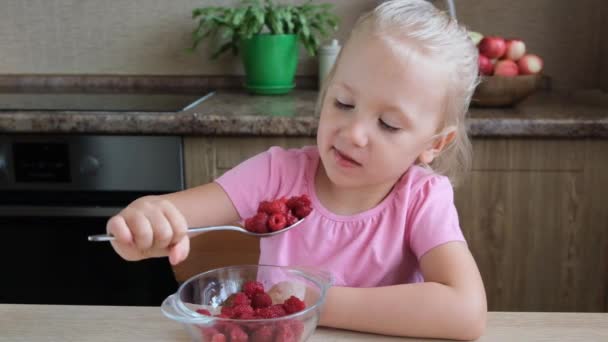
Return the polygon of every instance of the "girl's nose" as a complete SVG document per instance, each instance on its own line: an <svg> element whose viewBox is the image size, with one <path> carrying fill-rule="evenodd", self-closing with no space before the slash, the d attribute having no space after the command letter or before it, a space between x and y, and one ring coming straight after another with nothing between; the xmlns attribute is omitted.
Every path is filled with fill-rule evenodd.
<svg viewBox="0 0 608 342"><path fill-rule="evenodd" d="M353 119L344 129L344 134L352 144L358 147L363 147L367 145L368 141L368 134L365 120Z"/></svg>

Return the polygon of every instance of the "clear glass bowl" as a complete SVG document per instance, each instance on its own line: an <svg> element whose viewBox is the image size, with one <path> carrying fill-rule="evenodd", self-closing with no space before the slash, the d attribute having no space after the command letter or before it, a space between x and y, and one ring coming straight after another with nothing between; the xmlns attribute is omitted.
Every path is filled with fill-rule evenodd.
<svg viewBox="0 0 608 342"><path fill-rule="evenodd" d="M217 334L224 334L226 341L254 341L285 342L306 341L312 334L316 328L327 291L332 284L332 278L329 273L316 269L263 265L240 265L216 269L193 276L179 287L176 293L166 298L161 307L162 312L168 317L183 324L194 342L210 342L215 334L218 341ZM201 315L195 311L199 309L206 309L215 314L219 313L222 304L231 295L240 291L243 283L252 280L262 283L266 292L273 292L273 297L279 298L294 295L305 302L306 308L302 311L282 317L266 319L232 319ZM275 301L273 304L282 304ZM246 340L244 334L248 335Z"/></svg>

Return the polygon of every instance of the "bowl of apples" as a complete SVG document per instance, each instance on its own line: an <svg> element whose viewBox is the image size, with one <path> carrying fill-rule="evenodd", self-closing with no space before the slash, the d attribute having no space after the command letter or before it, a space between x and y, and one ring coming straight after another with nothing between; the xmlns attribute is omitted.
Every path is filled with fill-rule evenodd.
<svg viewBox="0 0 608 342"><path fill-rule="evenodd" d="M476 32L470 32L471 37L478 47L479 55L479 69L481 80L474 93L471 102L471 106L486 107L508 107L519 103L537 90L542 78L543 62L542 58L535 54L529 53L523 40L519 39L508 39L498 36L485 36Z"/></svg>

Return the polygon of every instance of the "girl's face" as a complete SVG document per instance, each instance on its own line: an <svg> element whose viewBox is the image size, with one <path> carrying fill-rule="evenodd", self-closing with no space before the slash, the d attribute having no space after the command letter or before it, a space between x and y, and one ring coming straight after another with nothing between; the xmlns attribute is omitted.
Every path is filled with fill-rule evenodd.
<svg viewBox="0 0 608 342"><path fill-rule="evenodd" d="M391 187L406 170L419 158L427 163L437 150L433 138L441 124L442 112L446 96L446 81L439 65L401 42L372 38L370 34L362 32L353 37L345 47L330 83L321 109L317 140L320 156L327 176L336 186L349 187L382 186Z"/></svg>

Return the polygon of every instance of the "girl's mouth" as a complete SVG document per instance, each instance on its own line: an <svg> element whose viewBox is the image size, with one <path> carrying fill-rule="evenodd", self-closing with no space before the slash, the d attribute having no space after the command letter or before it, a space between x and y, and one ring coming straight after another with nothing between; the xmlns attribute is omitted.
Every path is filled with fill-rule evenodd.
<svg viewBox="0 0 608 342"><path fill-rule="evenodd" d="M363 166L360 163L353 159L349 156L341 152L341 151L334 147L332 147L332 150L337 163L341 166L347 168L351 168Z"/></svg>

